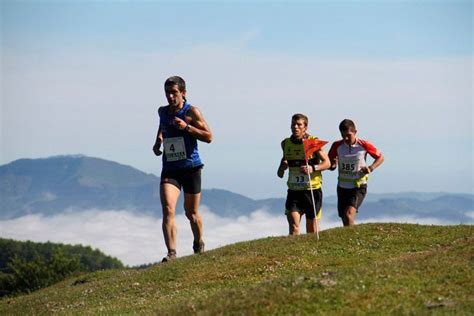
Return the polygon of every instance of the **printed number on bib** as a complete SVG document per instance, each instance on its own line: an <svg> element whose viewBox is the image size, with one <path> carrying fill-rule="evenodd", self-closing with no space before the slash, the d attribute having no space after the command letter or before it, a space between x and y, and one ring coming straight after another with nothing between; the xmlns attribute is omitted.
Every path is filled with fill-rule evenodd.
<svg viewBox="0 0 474 316"><path fill-rule="evenodd" d="M341 163L341 170L346 171L354 171L355 169L355 165L357 164L353 163Z"/></svg>
<svg viewBox="0 0 474 316"><path fill-rule="evenodd" d="M185 146L184 139L183 137L175 137L171 138L165 138L164 141L164 151L167 161L177 161L181 160L186 159L186 150Z"/></svg>
<svg viewBox="0 0 474 316"><path fill-rule="evenodd" d="M357 159L353 159L344 158L346 159L341 159L339 163L340 173L347 177L359 177L360 175L361 162Z"/></svg>
<svg viewBox="0 0 474 316"><path fill-rule="evenodd" d="M309 178L307 175L301 174L295 174L291 175L291 173L289 179L290 184L295 185L304 185L308 184L309 180Z"/></svg>

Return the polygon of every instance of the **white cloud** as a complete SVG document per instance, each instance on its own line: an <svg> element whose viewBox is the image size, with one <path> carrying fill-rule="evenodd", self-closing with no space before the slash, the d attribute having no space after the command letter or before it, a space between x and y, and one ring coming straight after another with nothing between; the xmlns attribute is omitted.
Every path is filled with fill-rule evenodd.
<svg viewBox="0 0 474 316"><path fill-rule="evenodd" d="M159 256L159 246L162 241L159 235L161 231L161 222L157 219L151 217L134 214L124 211L108 211L91 210L76 213L70 212L48 217L39 214L31 215L0 222L1 237L22 240L30 240L40 242L48 241L61 243L89 245L117 258L128 264L132 265L157 261Z"/></svg>
<svg viewBox="0 0 474 316"><path fill-rule="evenodd" d="M128 265L135 265L159 261L166 253L161 227L161 219L146 215L133 214L127 211L103 210L89 210L78 212L66 212L55 216L47 217L40 215L30 215L0 222L1 237L42 242L50 241L60 243L89 245L102 251L107 254L118 258ZM287 230L285 218L271 215L263 211L257 211L249 216L242 216L236 219L220 217L203 207L202 212L206 250L241 241L286 234ZM178 231L177 251L180 256L192 254L192 244L193 238L189 224L183 213L175 217Z"/></svg>
<svg viewBox="0 0 474 316"><path fill-rule="evenodd" d="M161 219L146 215L135 214L127 211L107 210L90 210L79 212L67 212L49 217L38 215L30 215L0 222L0 237L41 242L51 241L59 243L88 245L99 249L106 254L116 257L126 264L131 266L160 261L166 253L161 227ZM283 236L288 234L287 222L284 215L276 216L263 210L258 210L248 216L241 216L237 218L225 218L209 211L205 206L201 210L203 220L204 236L207 250L242 241L257 239L272 236ZM176 217L176 221L178 233L177 249L179 257L192 254L192 244L193 238L188 221L182 213ZM443 222L435 218L393 217L382 218L359 221L357 223L376 222L389 222L431 224L436 225L457 224ZM341 226L340 220L330 214L323 214L321 226L322 230ZM304 218L301 225L304 232Z"/></svg>
<svg viewBox="0 0 474 316"><path fill-rule="evenodd" d="M474 211L469 211L465 213L466 216L474 220Z"/></svg>

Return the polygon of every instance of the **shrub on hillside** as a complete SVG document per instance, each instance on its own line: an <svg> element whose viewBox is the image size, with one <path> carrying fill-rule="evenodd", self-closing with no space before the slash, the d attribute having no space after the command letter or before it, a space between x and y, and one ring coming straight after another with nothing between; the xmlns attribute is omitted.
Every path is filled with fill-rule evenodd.
<svg viewBox="0 0 474 316"><path fill-rule="evenodd" d="M90 247L76 246L48 243L21 242L12 240L0 239L0 296L22 293L28 293L55 283L64 279L73 274L81 272L89 272L99 270L115 268L123 268L123 264L118 259L107 256L97 250L94 250Z"/></svg>

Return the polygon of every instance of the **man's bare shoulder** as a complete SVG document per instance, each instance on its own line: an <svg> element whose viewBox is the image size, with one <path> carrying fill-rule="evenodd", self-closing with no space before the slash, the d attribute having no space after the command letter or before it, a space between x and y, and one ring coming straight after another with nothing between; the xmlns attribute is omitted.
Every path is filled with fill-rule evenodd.
<svg viewBox="0 0 474 316"><path fill-rule="evenodd" d="M190 107L186 114L186 115L190 116L194 118L202 118L202 114L198 107L194 105L190 105Z"/></svg>

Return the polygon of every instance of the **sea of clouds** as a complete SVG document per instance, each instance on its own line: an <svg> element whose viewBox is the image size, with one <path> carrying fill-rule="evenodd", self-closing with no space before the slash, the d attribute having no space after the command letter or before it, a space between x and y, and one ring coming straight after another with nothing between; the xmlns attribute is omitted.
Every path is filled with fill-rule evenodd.
<svg viewBox="0 0 474 316"><path fill-rule="evenodd" d="M102 210L92 209L87 211L75 212L69 211L53 216L44 216L40 214L29 215L9 220L0 221L0 237L41 242L48 241L69 244L80 244L97 248L106 254L117 258L127 265L134 266L161 261L166 252L161 226L162 219L148 215L138 214L123 210ZM257 239L272 236L282 236L288 234L288 226L285 216L272 214L264 210L258 210L247 216L242 216L235 218L222 217L205 207L201 207L204 231L204 238L207 250L242 241ZM193 238L188 219L182 214L178 214L176 220L178 233L177 250L179 256L192 255L192 244ZM441 225L457 223L447 223L435 218L397 217L369 219L358 222L390 222ZM341 226L339 219L329 214L324 214L321 223L321 230ZM304 230L304 218L301 229ZM474 220L474 211L471 216Z"/></svg>

